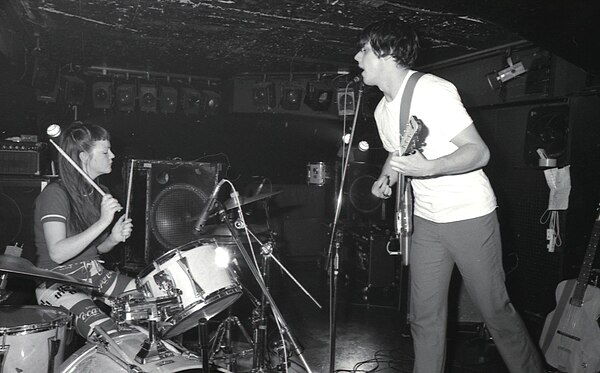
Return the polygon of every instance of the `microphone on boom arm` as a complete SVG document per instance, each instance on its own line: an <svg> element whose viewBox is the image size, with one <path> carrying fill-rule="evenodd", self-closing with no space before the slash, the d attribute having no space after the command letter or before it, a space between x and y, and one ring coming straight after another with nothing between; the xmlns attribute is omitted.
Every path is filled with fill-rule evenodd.
<svg viewBox="0 0 600 373"><path fill-rule="evenodd" d="M220 181L215 187L206 202L203 209L200 214L197 221L194 227L194 231L201 232L206 224L206 223L209 218L210 214L214 208L217 202L217 196L220 189L224 181Z"/></svg>

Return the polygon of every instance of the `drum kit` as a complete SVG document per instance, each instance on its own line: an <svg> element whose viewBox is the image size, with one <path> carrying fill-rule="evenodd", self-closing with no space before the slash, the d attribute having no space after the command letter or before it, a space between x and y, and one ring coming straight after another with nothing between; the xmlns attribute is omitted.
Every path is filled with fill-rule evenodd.
<svg viewBox="0 0 600 373"><path fill-rule="evenodd" d="M34 305L0 305L0 372L63 372L68 373L97 372L237 372L236 358L253 353L252 372L287 371L290 363L287 359L294 354L300 358L306 371L311 372L296 342L268 290L268 263L272 258L320 308L321 307L302 287L273 255L273 241L261 242L250 227L238 221L231 222L227 210L271 197L275 193L266 193L220 204L221 226L207 227L205 234L196 240L166 252L137 274L136 289L125 293L110 303L112 317L120 327L116 332L108 333L97 326L84 346L69 356L65 356L65 351L74 330L72 316L60 308ZM56 282L94 289L93 285L66 275L36 267L26 259L11 255L0 255L0 302L4 302L9 294L6 285L8 276L26 277L38 281ZM242 284L232 265L221 259L231 253L217 245L214 235L225 236L236 245L262 291L261 297L256 298ZM253 333L248 333L231 311L232 306L243 294L247 294L255 308L252 314ZM275 334L282 339L280 345L287 351L279 356L280 364L272 367L272 359L264 358L269 354L266 327L270 315L279 330ZM240 351L237 355L231 351L231 330L236 324L253 350ZM183 333L197 326L200 351L187 349L180 341ZM238 231L244 232L249 241L259 242L261 263L249 256ZM209 339L207 321L227 309L228 314ZM217 354L224 351L228 354L223 367L217 365Z"/></svg>

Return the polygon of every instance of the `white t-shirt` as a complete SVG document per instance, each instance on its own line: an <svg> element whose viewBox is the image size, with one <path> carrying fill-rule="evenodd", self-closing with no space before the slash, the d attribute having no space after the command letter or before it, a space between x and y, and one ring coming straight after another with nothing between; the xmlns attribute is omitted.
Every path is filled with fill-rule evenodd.
<svg viewBox="0 0 600 373"><path fill-rule="evenodd" d="M468 173L420 179L416 178L411 180L414 193L414 214L434 222L443 223L458 221L479 217L492 212L496 207L496 199L486 174L480 169ZM428 159L436 159L454 152L458 148L451 141L454 137L474 122L466 111L454 84L431 74L425 74L418 80L414 91L409 115L418 117L428 129L421 152ZM402 96L408 77L415 72L410 70L393 101L389 102L383 97L375 110L374 114L381 139L385 149L390 153L400 149L399 119Z"/></svg>

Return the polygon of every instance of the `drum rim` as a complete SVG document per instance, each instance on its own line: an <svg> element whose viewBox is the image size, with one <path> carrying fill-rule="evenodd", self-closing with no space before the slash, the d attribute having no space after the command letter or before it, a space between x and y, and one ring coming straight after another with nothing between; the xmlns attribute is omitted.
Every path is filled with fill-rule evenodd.
<svg viewBox="0 0 600 373"><path fill-rule="evenodd" d="M239 284L235 284L216 290L208 295L205 300L199 300L192 303L184 309L166 320L165 321L170 324L170 328L166 328L162 335L168 336L169 332L179 325L179 323L195 313L222 299L229 298L237 295L236 300L241 296L243 292L241 287Z"/></svg>
<svg viewBox="0 0 600 373"><path fill-rule="evenodd" d="M30 309L47 310L51 310L57 313L57 318L54 320L43 322L30 323L23 325L19 325L8 327L0 326L0 335L21 335L32 334L52 330L65 325L72 321L72 317L65 311L57 307L53 307L40 305L30 305L16 306L4 305L0 306L0 310L9 308L20 309L25 308Z"/></svg>

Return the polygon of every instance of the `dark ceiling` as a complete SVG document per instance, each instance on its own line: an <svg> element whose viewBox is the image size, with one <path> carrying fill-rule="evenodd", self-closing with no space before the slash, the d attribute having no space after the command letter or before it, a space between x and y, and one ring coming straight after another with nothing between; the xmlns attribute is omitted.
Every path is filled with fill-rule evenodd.
<svg viewBox="0 0 600 373"><path fill-rule="evenodd" d="M598 1L562 0L378 0L111 0L2 0L0 12L0 52L18 68L34 58L59 65L104 66L224 78L240 73L271 72L324 71L356 67L353 59L359 30L374 20L396 16L418 24L422 39L422 54L418 64L425 65L506 45L526 39L545 48L588 71L599 71L595 53L599 48L597 19L600 15Z"/></svg>

